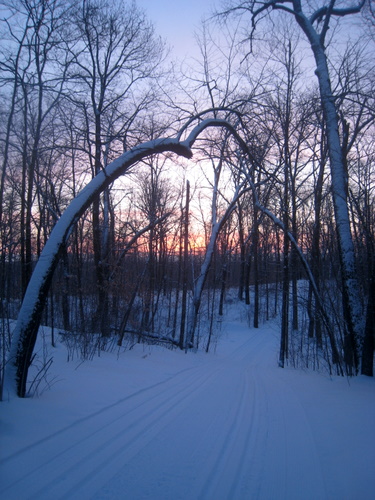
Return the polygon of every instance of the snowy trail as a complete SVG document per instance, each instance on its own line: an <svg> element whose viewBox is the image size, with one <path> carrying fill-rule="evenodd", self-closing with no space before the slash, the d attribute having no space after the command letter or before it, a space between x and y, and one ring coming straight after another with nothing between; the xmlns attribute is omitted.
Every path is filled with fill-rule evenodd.
<svg viewBox="0 0 375 500"><path fill-rule="evenodd" d="M233 344L228 344L224 354L208 357L203 362L175 369L162 379L143 386L63 426L51 422L47 432L25 446L1 451L0 472L0 498L4 500L42 499L130 499L175 500L180 499L221 500L274 500L354 498L333 491L329 481L330 471L322 459L322 446L312 419L300 392L290 384L290 373L275 368L275 337L269 332L252 331L237 325L227 326L243 332ZM365 494L356 498L366 499Z"/></svg>

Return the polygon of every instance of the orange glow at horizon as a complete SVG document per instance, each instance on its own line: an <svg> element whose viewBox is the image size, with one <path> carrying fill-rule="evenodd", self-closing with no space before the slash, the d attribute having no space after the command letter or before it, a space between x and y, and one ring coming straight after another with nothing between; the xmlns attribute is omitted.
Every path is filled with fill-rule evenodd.
<svg viewBox="0 0 375 500"><path fill-rule="evenodd" d="M206 240L204 236L205 235L195 234L191 234L189 238L189 246L192 251L196 250L201 251L202 249L206 249Z"/></svg>

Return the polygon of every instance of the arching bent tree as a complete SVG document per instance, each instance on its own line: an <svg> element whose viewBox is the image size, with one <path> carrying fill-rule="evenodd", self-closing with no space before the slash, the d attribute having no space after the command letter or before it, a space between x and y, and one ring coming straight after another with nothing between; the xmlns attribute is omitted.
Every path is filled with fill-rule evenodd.
<svg viewBox="0 0 375 500"><path fill-rule="evenodd" d="M31 278L19 313L17 323L13 335L11 348L5 375L5 392L10 396L26 397L26 382L43 310L46 300L54 271L58 262L61 251L65 246L76 223L97 196L115 180L122 175L130 171L133 166L146 157L161 153L171 152L189 159L192 155L192 146L200 134L208 127L218 127L225 128L237 143L243 155L252 161L253 157L246 143L232 124L223 119L216 118L203 120L193 129L185 140L181 140L182 136L196 119L200 120L206 111L188 121L175 138L163 138L144 143L125 153L108 165L106 169L102 171L86 186L70 204L56 224L41 254ZM272 214L257 202L258 207L278 225L280 225ZM306 268L309 278L314 286L314 279L306 261L301 253L302 260ZM234 205L241 192L247 191L247 186L243 185L234 198ZM214 232L214 236L223 222L219 222ZM333 344L333 354L337 357L336 349ZM254 195L257 194L249 182ZM204 277L202 273L202 283L203 287ZM314 291L319 295L315 285ZM207 262L207 267L210 259L208 255ZM234 207L230 206L229 211Z"/></svg>
<svg viewBox="0 0 375 500"><path fill-rule="evenodd" d="M9 359L6 367L5 380L5 390L10 396L16 394L20 397L25 397L28 371L30 365L42 314L54 271L57 265L61 251L65 246L73 228L85 211L102 192L116 179L127 172L138 162L148 156L168 152L172 152L180 156L192 158L192 147L198 136L208 127L223 127L235 134L235 130L228 121L220 119L207 119L200 122L191 132L185 140L180 139L194 119L190 119L183 127L175 138L163 138L144 143L126 152L111 163L93 179L87 185L72 201L56 224L41 254L31 278L21 307L13 336Z"/></svg>

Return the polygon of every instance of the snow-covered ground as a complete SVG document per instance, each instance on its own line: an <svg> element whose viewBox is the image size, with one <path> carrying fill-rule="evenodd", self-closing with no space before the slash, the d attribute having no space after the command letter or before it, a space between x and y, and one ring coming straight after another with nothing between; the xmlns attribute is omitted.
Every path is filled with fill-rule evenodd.
<svg viewBox="0 0 375 500"><path fill-rule="evenodd" d="M369 500L375 498L375 380L363 377L349 380L277 367L278 328L271 324L258 330L250 329L233 318L224 325L215 353L192 354L139 345L119 356L114 352L81 364L77 361L66 363L66 350L61 344L54 351L54 362L50 370L54 385L38 398L0 402L0 496L1 500L46 499L67 499L236 500L320 500Z"/></svg>

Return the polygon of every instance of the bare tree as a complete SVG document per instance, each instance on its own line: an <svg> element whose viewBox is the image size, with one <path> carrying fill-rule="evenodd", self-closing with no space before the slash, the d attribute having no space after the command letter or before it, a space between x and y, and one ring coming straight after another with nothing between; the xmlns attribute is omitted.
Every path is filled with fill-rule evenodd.
<svg viewBox="0 0 375 500"><path fill-rule="evenodd" d="M188 329L186 343L186 348L195 347L195 334L201 302L204 287L215 251L218 236L224 225L229 219L232 213L236 208L240 199L249 189L246 179L240 176L234 178L234 182L230 193L226 192L225 180L226 158L225 151L229 136L229 132L222 140L222 144L219 148L220 152L216 160L212 154L212 184L211 213L210 228L207 239L207 245L203 261L193 287L193 305L188 323ZM224 203L225 205L221 208Z"/></svg>
<svg viewBox="0 0 375 500"><path fill-rule="evenodd" d="M180 262L182 265L182 289L181 310L181 314L179 338L179 345L180 349L183 349L185 345L185 332L186 328L187 306L188 281L189 249L189 223L190 219L189 215L190 193L190 185L189 181L186 181L186 193L185 197L186 199L182 217L181 226L180 251Z"/></svg>
<svg viewBox="0 0 375 500"><path fill-rule="evenodd" d="M33 249L32 240L33 218L32 212L35 194L35 183L39 168L43 139L51 125L52 116L56 106L60 99L65 85L67 64L60 73L60 66L57 62L57 55L61 42L61 33L66 20L70 5L57 0L50 2L43 0L19 0L8 7L9 19L5 20L9 45L1 66L7 76L7 80L13 82L10 112L8 116L8 122L2 178L3 184L6 167L9 160L9 146L13 144L13 153L20 155L20 162L22 166L21 225L22 288L24 292L31 275L33 263ZM11 126L15 127L14 118L15 111L18 115L17 129L12 128L12 141L10 136ZM11 54L12 48L16 53ZM14 17L18 22L14 23Z"/></svg>
<svg viewBox="0 0 375 500"><path fill-rule="evenodd" d="M186 139L182 140L183 135L191 125L194 119L190 119L181 129L177 137L159 139L142 144L126 152L107 166L105 170L99 172L69 205L55 226L44 248L34 271L25 295L13 336L10 355L7 365L6 378L8 391L21 397L25 397L27 376L36 340L42 314L51 281L61 253L76 223L85 211L100 194L105 189L117 178L130 170L134 164L149 156L169 151L188 158L192 156L192 148L198 136L206 129L210 127L224 127L239 140L244 148L246 147L236 130L228 121L221 119L207 119L200 122L190 133ZM199 282L199 290L204 276L204 272ZM236 198L231 209L235 208ZM220 223L215 226L215 234L217 228Z"/></svg>
<svg viewBox="0 0 375 500"><path fill-rule="evenodd" d="M347 176L339 131L339 118L335 104L335 99L331 85L327 51L327 32L334 22L341 18L359 13L365 5L365 0L342 5L335 0L325 2L319 7L313 8L308 5L303 7L301 0L271 0L264 2L255 0L249 2L235 1L221 15L231 15L236 13L250 14L251 19L250 38L266 14L271 15L271 11L281 11L291 15L303 32L309 42L316 64L316 74L319 84L321 103L324 114L330 163L332 186L342 277L344 318L345 322L345 347L347 366L352 366L353 372L358 372L358 340L363 337L364 325L358 283L355 266L355 255L351 231L347 200Z"/></svg>
<svg viewBox="0 0 375 500"><path fill-rule="evenodd" d="M160 64L163 57L163 44L154 34L153 27L134 3L126 6L115 0L103 2L96 0L82 0L75 13L73 20L77 36L68 48L72 59L72 94L71 98L82 111L84 132L87 140L87 151L93 177L102 170L113 155L113 147L117 144L117 149L129 147L130 131L139 115L152 101L154 94L148 83L160 73ZM106 285L108 270L107 262L110 243L108 239L110 233L106 228L109 217L109 193L104 191L102 199L103 212L100 197L95 200L92 207L93 239L93 246L98 296L98 304L94 322L99 328L103 335L109 335L108 300Z"/></svg>

